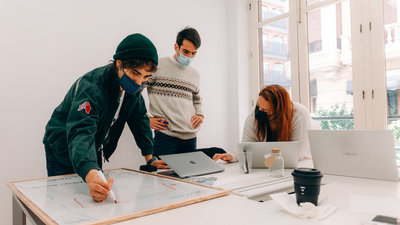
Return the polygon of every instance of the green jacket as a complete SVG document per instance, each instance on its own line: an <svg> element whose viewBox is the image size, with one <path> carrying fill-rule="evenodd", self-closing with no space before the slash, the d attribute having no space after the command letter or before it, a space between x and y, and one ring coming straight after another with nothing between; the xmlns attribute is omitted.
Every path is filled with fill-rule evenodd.
<svg viewBox="0 0 400 225"><path fill-rule="evenodd" d="M59 163L66 166L71 166L83 180L91 169L100 169L97 160L97 155L103 143L102 151L107 161L115 150L126 121L135 139L136 143L141 150L143 156L153 153L153 140L144 100L140 92L134 95L131 95L126 93L120 111L119 117L110 130L111 124L119 104L120 86L116 73L110 64L96 69L86 74L76 81L69 90L61 104L55 109L46 127L45 133L43 141L46 147L46 151L51 151ZM105 137L109 130L109 142L103 144Z"/></svg>

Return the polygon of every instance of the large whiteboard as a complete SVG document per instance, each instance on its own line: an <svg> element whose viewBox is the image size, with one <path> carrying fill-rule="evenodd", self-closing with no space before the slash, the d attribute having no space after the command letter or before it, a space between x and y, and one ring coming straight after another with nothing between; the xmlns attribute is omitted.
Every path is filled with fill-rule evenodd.
<svg viewBox="0 0 400 225"><path fill-rule="evenodd" d="M8 184L14 193L21 200L46 223L53 224L95 224L99 223L104 224L130 219L194 203L229 194L230 191L173 178L126 169L117 169L103 172L106 177L110 177L114 179L114 183L112 188L118 201L117 205L109 198L102 202L96 202L92 200L86 183L78 175L61 176L57 177L24 181L9 182Z"/></svg>

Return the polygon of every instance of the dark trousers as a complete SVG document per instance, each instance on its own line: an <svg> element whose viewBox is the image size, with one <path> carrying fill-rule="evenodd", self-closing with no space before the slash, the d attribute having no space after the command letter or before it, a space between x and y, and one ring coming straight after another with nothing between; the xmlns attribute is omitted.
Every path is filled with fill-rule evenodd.
<svg viewBox="0 0 400 225"><path fill-rule="evenodd" d="M67 152L61 158L66 159L68 159L68 163L67 161L60 162L58 158L56 157L54 153L55 151L49 147L45 145L46 153L46 161L47 175L50 176L64 175L68 174L72 174L76 173L68 156L69 153ZM99 153L97 159L99 167L102 168L102 164L101 155Z"/></svg>
<svg viewBox="0 0 400 225"><path fill-rule="evenodd" d="M154 143L153 154L155 156L171 154L183 153L188 152L192 152L196 150L196 145L197 139L195 136L194 138L185 140L174 137L169 136L161 132L157 131L155 131Z"/></svg>

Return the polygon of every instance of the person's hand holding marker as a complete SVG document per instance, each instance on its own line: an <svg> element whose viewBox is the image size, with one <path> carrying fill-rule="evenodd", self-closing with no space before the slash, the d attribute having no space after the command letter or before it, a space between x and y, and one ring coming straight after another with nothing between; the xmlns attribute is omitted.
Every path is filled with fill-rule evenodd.
<svg viewBox="0 0 400 225"><path fill-rule="evenodd" d="M87 174L85 178L85 180L88 185L90 191L90 195L91 195L94 201L100 202L105 200L110 193L112 185L113 185L113 180L112 178L108 178L106 183L99 175L97 169L91 169Z"/></svg>
<svg viewBox="0 0 400 225"><path fill-rule="evenodd" d="M152 129L159 130L165 130L169 123L168 122L165 118L159 117L149 117L150 122L150 126Z"/></svg>

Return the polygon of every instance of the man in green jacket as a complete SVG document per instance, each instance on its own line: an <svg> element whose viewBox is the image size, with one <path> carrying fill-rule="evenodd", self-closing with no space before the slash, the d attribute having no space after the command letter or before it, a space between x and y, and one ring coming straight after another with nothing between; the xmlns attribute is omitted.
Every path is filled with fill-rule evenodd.
<svg viewBox="0 0 400 225"><path fill-rule="evenodd" d="M88 184L92 198L96 201L102 201L107 198L113 182L110 177L105 183L96 173L102 169L103 159L107 161L115 150L126 122L127 123L143 156L148 164L161 168L167 168L164 162L153 157L153 140L145 105L141 92L145 83L157 69L158 61L157 51L151 40L140 34L133 34L126 37L117 47L113 62L108 65L94 69L81 77L74 83L59 106L54 111L47 125L43 141L46 152L46 160L48 176L76 173Z"/></svg>

